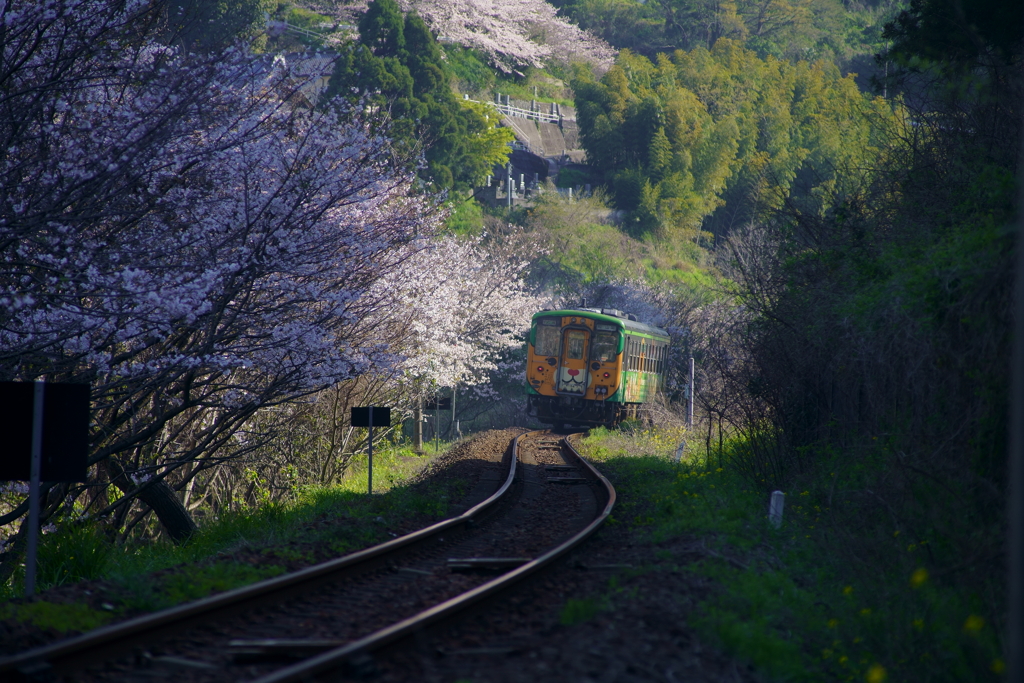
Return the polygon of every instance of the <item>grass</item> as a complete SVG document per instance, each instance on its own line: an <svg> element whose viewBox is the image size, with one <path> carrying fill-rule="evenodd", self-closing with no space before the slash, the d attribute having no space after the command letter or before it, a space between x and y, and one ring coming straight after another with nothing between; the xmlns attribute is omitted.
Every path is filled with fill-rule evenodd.
<svg viewBox="0 0 1024 683"><path fill-rule="evenodd" d="M315 548L326 548L337 556L390 539L387 529L413 516L444 517L450 498L458 493L458 481L426 491L407 484L429 461L435 445L430 442L426 457L414 457L408 449L383 448L374 452L374 496L367 495L367 469L365 456L352 465L341 485L331 488L306 488L296 491L294 501L235 511L203 519L199 532L184 545L161 542L145 545L114 545L108 541L100 528L92 526L72 526L41 536L38 557L37 590L85 580L102 580L109 589L104 594L112 609L98 612L84 605L39 601L24 603L10 601L23 595L23 573L0 589L0 619L13 619L70 630L86 630L106 623L111 617L161 609L245 585L284 573L287 562L312 562ZM450 445L441 443L439 451Z"/></svg>
<svg viewBox="0 0 1024 683"><path fill-rule="evenodd" d="M560 615L560 624L568 626L588 621L596 616L603 608L602 602L594 598L585 598L581 599L569 599L563 608Z"/></svg>
<svg viewBox="0 0 1024 683"><path fill-rule="evenodd" d="M983 599L962 592L953 581L931 577L923 565L907 572L907 563L891 559L888 571L866 571L837 554L823 497L813 491L788 491L782 527L772 528L767 519L769 493L754 486L730 465L730 451L743 445L732 441L720 461L688 456L674 463L672 444L680 437L656 432L595 430L583 443L584 450L614 482L621 500L610 520L653 544L685 536L702 538L708 550L705 559L679 567L711 581L717 588L693 610L692 626L728 652L753 665L768 681L823 681L1000 681L1004 667L998 632L986 617ZM868 546L881 543L865 530L857 542ZM583 612L582 606L566 606L563 621Z"/></svg>

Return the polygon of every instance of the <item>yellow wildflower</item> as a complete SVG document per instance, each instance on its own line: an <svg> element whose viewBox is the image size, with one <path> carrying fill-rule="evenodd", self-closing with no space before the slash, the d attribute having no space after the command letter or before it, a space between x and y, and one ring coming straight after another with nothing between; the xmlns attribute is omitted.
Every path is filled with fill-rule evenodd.
<svg viewBox="0 0 1024 683"><path fill-rule="evenodd" d="M925 583L926 583L929 577L927 570L924 568L919 568L913 572L910 580L911 586L916 589L920 587Z"/></svg>
<svg viewBox="0 0 1024 683"><path fill-rule="evenodd" d="M977 615L970 615L966 620L963 626L964 631L971 633L977 633L984 627L985 621L983 618Z"/></svg>
<svg viewBox="0 0 1024 683"><path fill-rule="evenodd" d="M887 677L887 673L885 669L882 665L875 663L868 670L866 674L866 681L869 683L883 683Z"/></svg>

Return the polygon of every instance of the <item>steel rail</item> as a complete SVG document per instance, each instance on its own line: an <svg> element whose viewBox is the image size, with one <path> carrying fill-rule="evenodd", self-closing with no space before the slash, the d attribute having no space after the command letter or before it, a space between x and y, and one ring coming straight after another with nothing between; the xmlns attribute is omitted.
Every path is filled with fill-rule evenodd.
<svg viewBox="0 0 1024 683"><path fill-rule="evenodd" d="M288 683L310 680L313 676L342 667L353 658L390 646L443 620L450 619L474 607L479 607L482 602L495 599L507 591L514 588L536 573L550 566L597 531L610 514L616 501L616 492L610 482L579 453L565 436L563 441L573 455L584 466L586 478L595 479L602 485L607 497L603 510L587 527L563 543L520 567L473 589L353 642L248 682L253 683ZM522 435L516 438L516 448Z"/></svg>
<svg viewBox="0 0 1024 683"><path fill-rule="evenodd" d="M493 495L457 516L375 546L304 569L165 610L90 631L81 635L0 659L0 679L5 680L4 672L35 672L43 668L56 674L78 668L83 664L100 660L128 651L134 646L183 629L188 626L240 612L256 604L262 605L306 592L311 588L366 572L382 565L396 554L409 551L433 540L441 534L460 530L500 500L511 488L517 473L517 436L512 445L508 474L502 486Z"/></svg>

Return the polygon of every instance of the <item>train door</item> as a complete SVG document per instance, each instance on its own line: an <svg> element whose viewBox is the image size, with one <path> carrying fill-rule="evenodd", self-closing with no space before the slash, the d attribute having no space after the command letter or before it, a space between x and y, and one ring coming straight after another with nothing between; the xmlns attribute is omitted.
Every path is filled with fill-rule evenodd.
<svg viewBox="0 0 1024 683"><path fill-rule="evenodd" d="M589 375L587 364L590 331L585 329L565 329L563 333L562 353L560 363L557 387L558 393L583 396L586 392L589 382Z"/></svg>

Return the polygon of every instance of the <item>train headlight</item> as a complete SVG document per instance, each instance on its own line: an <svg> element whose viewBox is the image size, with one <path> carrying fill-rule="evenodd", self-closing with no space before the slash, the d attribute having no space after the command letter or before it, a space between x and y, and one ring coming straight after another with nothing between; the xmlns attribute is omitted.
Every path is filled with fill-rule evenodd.
<svg viewBox="0 0 1024 683"><path fill-rule="evenodd" d="M609 372L605 372L603 375L603 377L607 379L608 378L610 377L610 373Z"/></svg>
<svg viewBox="0 0 1024 683"><path fill-rule="evenodd" d="M543 372L545 368L543 367L545 366L538 366L537 369L538 372Z"/></svg>

